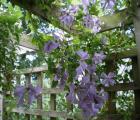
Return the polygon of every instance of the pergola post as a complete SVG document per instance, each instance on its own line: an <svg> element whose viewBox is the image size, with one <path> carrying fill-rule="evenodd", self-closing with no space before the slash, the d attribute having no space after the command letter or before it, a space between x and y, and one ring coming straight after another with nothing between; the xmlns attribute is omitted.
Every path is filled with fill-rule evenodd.
<svg viewBox="0 0 140 120"><path fill-rule="evenodd" d="M135 63L134 67L135 69L135 73L137 77L135 80L136 85L140 86L140 6L138 5L138 1L135 1L136 6L135 13L134 22L135 36L136 41L137 55L137 59L133 60L133 64ZM138 120L140 119L140 103L139 105L140 97L140 90L136 90L134 91L135 95L135 118L133 119Z"/></svg>
<svg viewBox="0 0 140 120"><path fill-rule="evenodd" d="M138 65L138 69L140 72L140 7L137 7L135 10L134 24L135 33L136 45L137 51ZM140 85L140 79L139 80L138 84ZM140 78L140 74L139 73L139 78Z"/></svg>

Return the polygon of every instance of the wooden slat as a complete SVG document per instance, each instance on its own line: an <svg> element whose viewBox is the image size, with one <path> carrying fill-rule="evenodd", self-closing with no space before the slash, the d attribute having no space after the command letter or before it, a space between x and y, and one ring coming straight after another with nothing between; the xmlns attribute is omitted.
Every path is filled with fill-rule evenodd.
<svg viewBox="0 0 140 120"><path fill-rule="evenodd" d="M21 84L20 76L21 77L20 75L16 75L16 84L17 86ZM15 113L17 119L20 119L20 115L17 113Z"/></svg>
<svg viewBox="0 0 140 120"><path fill-rule="evenodd" d="M133 75L134 83L139 86L139 81L140 83L139 79L139 77L138 73L139 75L138 66L138 61L136 57L135 57L133 58L132 59L132 67ZM140 89L136 90L134 90L135 106L135 114L140 114ZM135 115L134 120L139 120L140 119L140 115L139 117L136 117Z"/></svg>
<svg viewBox="0 0 140 120"><path fill-rule="evenodd" d="M108 91L108 96L109 94L107 104L108 111L108 114L116 114L117 110L116 112L116 91ZM106 61L106 72L108 73L114 71L116 68L116 63L113 61Z"/></svg>
<svg viewBox="0 0 140 120"><path fill-rule="evenodd" d="M27 87L30 83L31 85L31 74L25 74L25 78L26 80L25 83ZM26 120L30 120L31 118L32 117L28 114L25 115ZM26 103L29 104L29 100L28 102L29 98L29 95L27 95L26 98ZM29 107L30 107L30 106L29 105Z"/></svg>
<svg viewBox="0 0 140 120"><path fill-rule="evenodd" d="M57 94L53 93L51 94L50 95L50 110L52 111L56 111L56 95ZM50 120L56 120L58 118L54 117L51 117ZM53 81L51 84L52 89L56 87L53 86Z"/></svg>
<svg viewBox="0 0 140 120"><path fill-rule="evenodd" d="M107 91L122 91L135 90L139 90L140 88L139 86L136 86L138 85L132 82L129 83L118 83L113 86L107 87L104 89ZM63 91L63 89L57 88L47 88L43 89L43 90L42 94L59 94L63 92L63 93L67 93L67 91Z"/></svg>
<svg viewBox="0 0 140 120"><path fill-rule="evenodd" d="M16 108L11 111L13 112L20 113L34 115L39 115L47 117L56 117L69 118L73 118L66 113L68 112L61 112L51 111L47 111L36 109L28 109Z"/></svg>
<svg viewBox="0 0 140 120"><path fill-rule="evenodd" d="M4 96L0 95L0 120L3 120L3 97Z"/></svg>
<svg viewBox="0 0 140 120"><path fill-rule="evenodd" d="M68 113L71 112L73 112L73 104L72 104L68 102L67 103L67 109ZM68 118L65 120L72 120L74 119Z"/></svg>
<svg viewBox="0 0 140 120"><path fill-rule="evenodd" d="M36 67L23 69L14 71L16 74L25 74L34 73L43 72L47 70L48 70L48 66L47 65L43 65L45 66Z"/></svg>
<svg viewBox="0 0 140 120"><path fill-rule="evenodd" d="M120 83L118 84L117 84L113 86L112 86L104 89L107 91L122 91L135 90L139 90L140 89L139 85L138 87L135 83Z"/></svg>
<svg viewBox="0 0 140 120"><path fill-rule="evenodd" d="M43 90L43 94L58 94L64 92L66 92L62 89L58 88L44 88Z"/></svg>
<svg viewBox="0 0 140 120"><path fill-rule="evenodd" d="M51 111L56 111L56 94L50 94L50 107ZM54 117L51 117L50 120L56 120L58 118Z"/></svg>
<svg viewBox="0 0 140 120"><path fill-rule="evenodd" d="M57 6L52 4L51 6L47 6L47 4L46 2L47 10L43 9L43 7L39 6L39 3L38 5L36 0L35 0L30 3L24 0L22 0L22 2L17 1L19 0L11 0L12 3L19 6L24 8L31 12L32 13L46 20L52 24L56 27L60 28L61 29L62 29L67 32L75 35L79 35L83 33L84 29L81 32L81 28L80 30L74 26L76 26L75 22L70 28L68 27L64 27L64 25L60 24L59 16L60 16L61 12L60 14L60 8ZM109 15L101 17L99 18L105 23L102 27L101 33L103 31L104 31L112 29L119 27L121 27L120 25L123 21L123 24L131 24L132 22L132 20L128 18L127 10L124 10L122 11L112 15ZM58 23L59 23L59 24L55 24Z"/></svg>
<svg viewBox="0 0 140 120"><path fill-rule="evenodd" d="M119 114L105 114L101 115L101 114L98 116L99 117L95 119L97 120L123 120L122 116ZM83 120L83 116L81 112L78 112L74 114L74 120ZM95 120L94 118L90 120Z"/></svg>
<svg viewBox="0 0 140 120"><path fill-rule="evenodd" d="M123 120L122 115L118 114L109 114L105 116L101 119L106 120Z"/></svg>
<svg viewBox="0 0 140 120"><path fill-rule="evenodd" d="M106 60L108 61L109 60L115 60L127 58L131 58L137 56L137 49L135 48L131 48L130 50L126 50L121 52L115 53L113 53L107 56Z"/></svg>
<svg viewBox="0 0 140 120"><path fill-rule="evenodd" d="M43 85L43 73L41 72L40 71L37 75L37 81L39 86L42 87ZM43 109L43 106L42 95L39 95L37 99L37 109ZM37 120L42 120L42 116L37 116Z"/></svg>

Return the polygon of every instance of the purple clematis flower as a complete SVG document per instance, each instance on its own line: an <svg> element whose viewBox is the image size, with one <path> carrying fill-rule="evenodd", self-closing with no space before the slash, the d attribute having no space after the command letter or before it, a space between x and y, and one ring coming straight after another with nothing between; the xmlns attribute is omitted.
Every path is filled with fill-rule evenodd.
<svg viewBox="0 0 140 120"><path fill-rule="evenodd" d="M113 86L115 83L115 79L114 81L115 74L112 72L111 71L108 75L104 73L101 74L101 82L105 87L109 87L111 84Z"/></svg>
<svg viewBox="0 0 140 120"><path fill-rule="evenodd" d="M70 90L69 94L66 96L67 101L68 101L73 104L74 103L75 105L78 101L76 97L75 91L75 87L76 88L74 84L71 84L69 88Z"/></svg>
<svg viewBox="0 0 140 120"><path fill-rule="evenodd" d="M68 26L72 26L72 25L75 19L75 17L74 17L78 10L78 7L76 6L70 6L70 7L66 9L62 9L61 12L61 16L59 18L62 24L63 22L63 24Z"/></svg>
<svg viewBox="0 0 140 120"><path fill-rule="evenodd" d="M76 76L83 75L86 69L87 69L87 65L84 61L80 61L80 65L76 68L76 74L77 72Z"/></svg>
<svg viewBox="0 0 140 120"><path fill-rule="evenodd" d="M90 75L87 75L83 77L81 82L82 84L86 84L90 82Z"/></svg>
<svg viewBox="0 0 140 120"><path fill-rule="evenodd" d="M56 73L54 77L54 80L57 81L61 79L62 66L61 65L57 65L59 66L56 68Z"/></svg>
<svg viewBox="0 0 140 120"><path fill-rule="evenodd" d="M84 50L80 50L76 52L77 54L81 59L81 60L85 60L89 58L89 57L88 53L83 51Z"/></svg>
<svg viewBox="0 0 140 120"><path fill-rule="evenodd" d="M99 19L95 16L89 15L87 15L83 17L83 21L85 21L83 23L86 28L87 26L87 28L92 30L92 32L96 34L98 32L101 30L101 26L100 28L101 24L101 23Z"/></svg>
<svg viewBox="0 0 140 120"><path fill-rule="evenodd" d="M60 80L60 86L59 84L60 88L64 89L66 82L67 78L68 80L69 75L67 70L65 70L65 72L63 74L62 78Z"/></svg>
<svg viewBox="0 0 140 120"><path fill-rule="evenodd" d="M17 104L18 106L22 106L24 102L24 98L25 88L24 86L17 86L14 92L14 94L17 98Z"/></svg>
<svg viewBox="0 0 140 120"><path fill-rule="evenodd" d="M69 26L73 26L72 25L74 21L74 16L73 16L69 14L65 14L65 15L59 17L61 18L59 18L61 22L65 25Z"/></svg>
<svg viewBox="0 0 140 120"><path fill-rule="evenodd" d="M82 0L83 7L84 6L89 6L90 2L90 0Z"/></svg>
<svg viewBox="0 0 140 120"><path fill-rule="evenodd" d="M96 70L96 65L94 63L93 65L89 65L87 66L87 70L89 74L93 74Z"/></svg>
<svg viewBox="0 0 140 120"><path fill-rule="evenodd" d="M108 100L108 93L103 90L105 89L101 89L99 92L99 95L102 96L103 100L106 101Z"/></svg>
<svg viewBox="0 0 140 120"><path fill-rule="evenodd" d="M29 91L29 99L28 100L29 104L33 104L31 103L41 94L42 90L43 89L39 86L34 87L30 84L28 87Z"/></svg>
<svg viewBox="0 0 140 120"><path fill-rule="evenodd" d="M81 66L78 66L76 69L76 74L77 78L78 76L83 74L84 71Z"/></svg>
<svg viewBox="0 0 140 120"><path fill-rule="evenodd" d="M101 0L101 7L105 9L111 9L115 6L116 0Z"/></svg>
<svg viewBox="0 0 140 120"><path fill-rule="evenodd" d="M53 33L53 38L56 40L60 40L61 39L58 33Z"/></svg>
<svg viewBox="0 0 140 120"><path fill-rule="evenodd" d="M96 2L96 0L82 0L81 2L82 2L83 7L83 11L86 15L87 14L89 13L88 9L88 6L91 4L95 4Z"/></svg>
<svg viewBox="0 0 140 120"><path fill-rule="evenodd" d="M99 52L101 53L95 53L93 58L93 62L96 64L98 64L102 63L102 61L106 58L106 54L105 56L103 52Z"/></svg>
<svg viewBox="0 0 140 120"><path fill-rule="evenodd" d="M78 12L79 8L79 7L75 5L76 6L70 6L69 8L69 12L74 15L75 14Z"/></svg>
<svg viewBox="0 0 140 120"><path fill-rule="evenodd" d="M45 44L44 49L44 51L48 53L49 53L53 52L51 51L59 47L59 44L53 41L49 41Z"/></svg>

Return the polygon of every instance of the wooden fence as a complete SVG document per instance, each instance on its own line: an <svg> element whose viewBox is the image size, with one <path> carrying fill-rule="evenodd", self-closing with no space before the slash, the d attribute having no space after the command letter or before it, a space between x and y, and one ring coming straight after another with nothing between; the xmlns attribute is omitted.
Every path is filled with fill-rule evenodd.
<svg viewBox="0 0 140 120"><path fill-rule="evenodd" d="M114 60L117 60L125 58L130 58L132 61L133 80L133 82L127 83L119 83L114 85L114 86L107 88L104 89L109 92L108 109L108 115L103 119L108 120L122 120L121 116L118 114L117 113L116 107L116 103L114 99L116 98L116 93L119 91L125 91L132 90L134 91L135 101L135 112L133 115L134 120L140 120L140 103L139 105L140 99L140 91L138 75L138 63L136 55L136 50L134 47L134 49L119 53L113 54L112 55L107 57L106 62L107 66L107 71L114 70L115 68L115 64ZM48 111L43 110L42 103L43 105L42 96L40 96L37 100L37 109L30 109L26 110L19 108L17 108L13 109L13 112L26 114L26 119L29 120L30 120L31 115L33 115L37 116L37 120L42 120L42 116L50 117L51 120L56 120L56 118L63 118L66 120L71 120L75 119L66 112L61 112L63 111L57 112L56 109L56 99L57 95L65 91L61 90L63 89L55 88L43 88L43 93L41 94L50 94L50 110ZM42 86L43 78L44 80L43 75L46 70L47 70L47 66L40 66L42 67L37 67L30 69L32 68L17 71L17 76L18 74L17 80L18 82L16 83L20 84L19 79L19 75L25 75L26 77L26 84L30 84L31 80L31 76L32 74L36 74L37 76L37 83ZM69 110L67 111L73 111L71 110L73 109ZM115 58L113 57L116 56ZM80 119L82 119L81 117Z"/></svg>

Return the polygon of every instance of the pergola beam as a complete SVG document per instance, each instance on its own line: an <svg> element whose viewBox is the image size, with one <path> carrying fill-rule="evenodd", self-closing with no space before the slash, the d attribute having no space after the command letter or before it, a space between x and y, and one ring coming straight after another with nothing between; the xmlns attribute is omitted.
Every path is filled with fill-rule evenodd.
<svg viewBox="0 0 140 120"><path fill-rule="evenodd" d="M59 17L61 13L60 12L60 8L54 5L51 5L51 7L47 6L47 10L41 7L40 5L36 4L36 0L31 0L32 5L31 3L30 5L27 1L23 0L22 1L22 2L19 0L11 0L12 4L17 5L21 7L38 16L44 19L54 26L59 28L69 33L74 35L78 35L83 34L83 32L84 30L79 29L75 27L77 25L75 24L69 28L70 27L63 26L60 22ZM128 25L133 23L132 20L132 19L129 15L127 11L127 9L126 9L124 10L123 10L117 13L115 13L112 15L108 15L100 17L100 19L104 24L100 27L102 28L100 32L102 32L113 29L120 27L122 27L122 23L124 25Z"/></svg>

